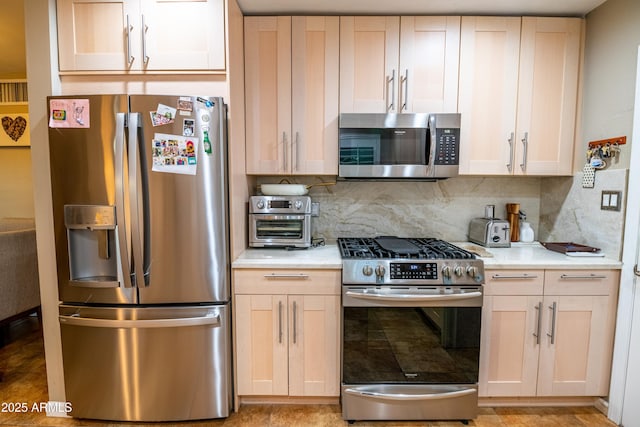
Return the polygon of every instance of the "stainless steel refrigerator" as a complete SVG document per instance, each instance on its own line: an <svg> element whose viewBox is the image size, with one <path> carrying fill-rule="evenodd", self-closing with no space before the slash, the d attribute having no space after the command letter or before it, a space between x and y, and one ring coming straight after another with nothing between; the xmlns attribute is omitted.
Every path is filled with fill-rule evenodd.
<svg viewBox="0 0 640 427"><path fill-rule="evenodd" d="M73 417L128 421L170 421L227 417L232 404L228 233L226 109L222 98L189 96L103 95L48 97L50 161L57 262L63 359L66 396Z"/></svg>

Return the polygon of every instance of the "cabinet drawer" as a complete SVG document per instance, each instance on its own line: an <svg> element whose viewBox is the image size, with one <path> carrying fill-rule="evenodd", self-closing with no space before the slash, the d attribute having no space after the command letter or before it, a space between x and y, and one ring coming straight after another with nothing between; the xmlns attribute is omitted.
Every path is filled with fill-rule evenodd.
<svg viewBox="0 0 640 427"><path fill-rule="evenodd" d="M542 295L545 276L545 270L486 270L485 275L486 282L484 289L485 295Z"/></svg>
<svg viewBox="0 0 640 427"><path fill-rule="evenodd" d="M341 270L316 269L233 269L234 290L236 294L309 294L340 295L341 287Z"/></svg>
<svg viewBox="0 0 640 427"><path fill-rule="evenodd" d="M619 271L615 270L546 270L546 278L544 291L545 295L611 295L615 294L619 279Z"/></svg>

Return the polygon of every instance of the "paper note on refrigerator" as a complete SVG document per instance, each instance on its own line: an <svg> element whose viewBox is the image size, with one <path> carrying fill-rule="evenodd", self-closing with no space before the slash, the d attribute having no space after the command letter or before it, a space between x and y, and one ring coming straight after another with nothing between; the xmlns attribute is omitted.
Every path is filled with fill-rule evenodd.
<svg viewBox="0 0 640 427"><path fill-rule="evenodd" d="M88 99L50 99L50 107L49 128L90 128L89 120L90 116L90 107Z"/></svg>
<svg viewBox="0 0 640 427"><path fill-rule="evenodd" d="M197 160L198 138L167 134L156 133L152 141L152 156L153 158L152 171L169 173L186 174L195 175L197 170Z"/></svg>

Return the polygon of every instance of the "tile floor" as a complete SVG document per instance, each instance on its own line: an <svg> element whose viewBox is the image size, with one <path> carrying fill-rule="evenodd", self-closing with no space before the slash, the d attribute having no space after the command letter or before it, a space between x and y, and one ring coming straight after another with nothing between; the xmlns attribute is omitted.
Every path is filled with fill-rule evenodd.
<svg viewBox="0 0 640 427"><path fill-rule="evenodd" d="M144 425L157 427L178 426L244 426L253 427L328 426L348 426L341 418L340 406L336 405L260 405L242 406L238 413L234 413L226 419L196 422L151 424L103 422L65 418L46 417L43 413L30 411L26 413L2 412L12 402L28 402L29 406L34 403L47 401L46 375L43 344L40 326L36 318L30 318L14 323L10 331L10 341L0 349L0 402L3 406L0 410L0 426L22 427L27 426L123 426L130 427ZM496 427L501 426L536 426L562 427L571 426L610 427L615 425L593 407L545 408L480 408L480 414L476 419L469 422L470 426ZM354 423L354 427L464 426L459 422L371 422L361 421Z"/></svg>

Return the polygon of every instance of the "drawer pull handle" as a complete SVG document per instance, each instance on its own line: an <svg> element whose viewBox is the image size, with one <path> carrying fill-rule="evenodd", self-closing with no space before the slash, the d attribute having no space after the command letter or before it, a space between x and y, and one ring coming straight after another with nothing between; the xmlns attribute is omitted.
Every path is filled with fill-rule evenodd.
<svg viewBox="0 0 640 427"><path fill-rule="evenodd" d="M572 275L562 274L559 279L565 279L569 280L574 279L605 279L608 277L604 275L598 275L591 273L593 274L585 275Z"/></svg>
<svg viewBox="0 0 640 427"><path fill-rule="evenodd" d="M524 273L526 274L518 275L502 275L496 274L492 275L492 279L499 279L497 280L504 279L534 279L539 277L536 275L531 275Z"/></svg>
<svg viewBox="0 0 640 427"><path fill-rule="evenodd" d="M292 273L288 274L280 273L272 273L270 274L265 274L264 277L268 279L278 278L297 279L305 279L309 278L309 274L299 273Z"/></svg>

